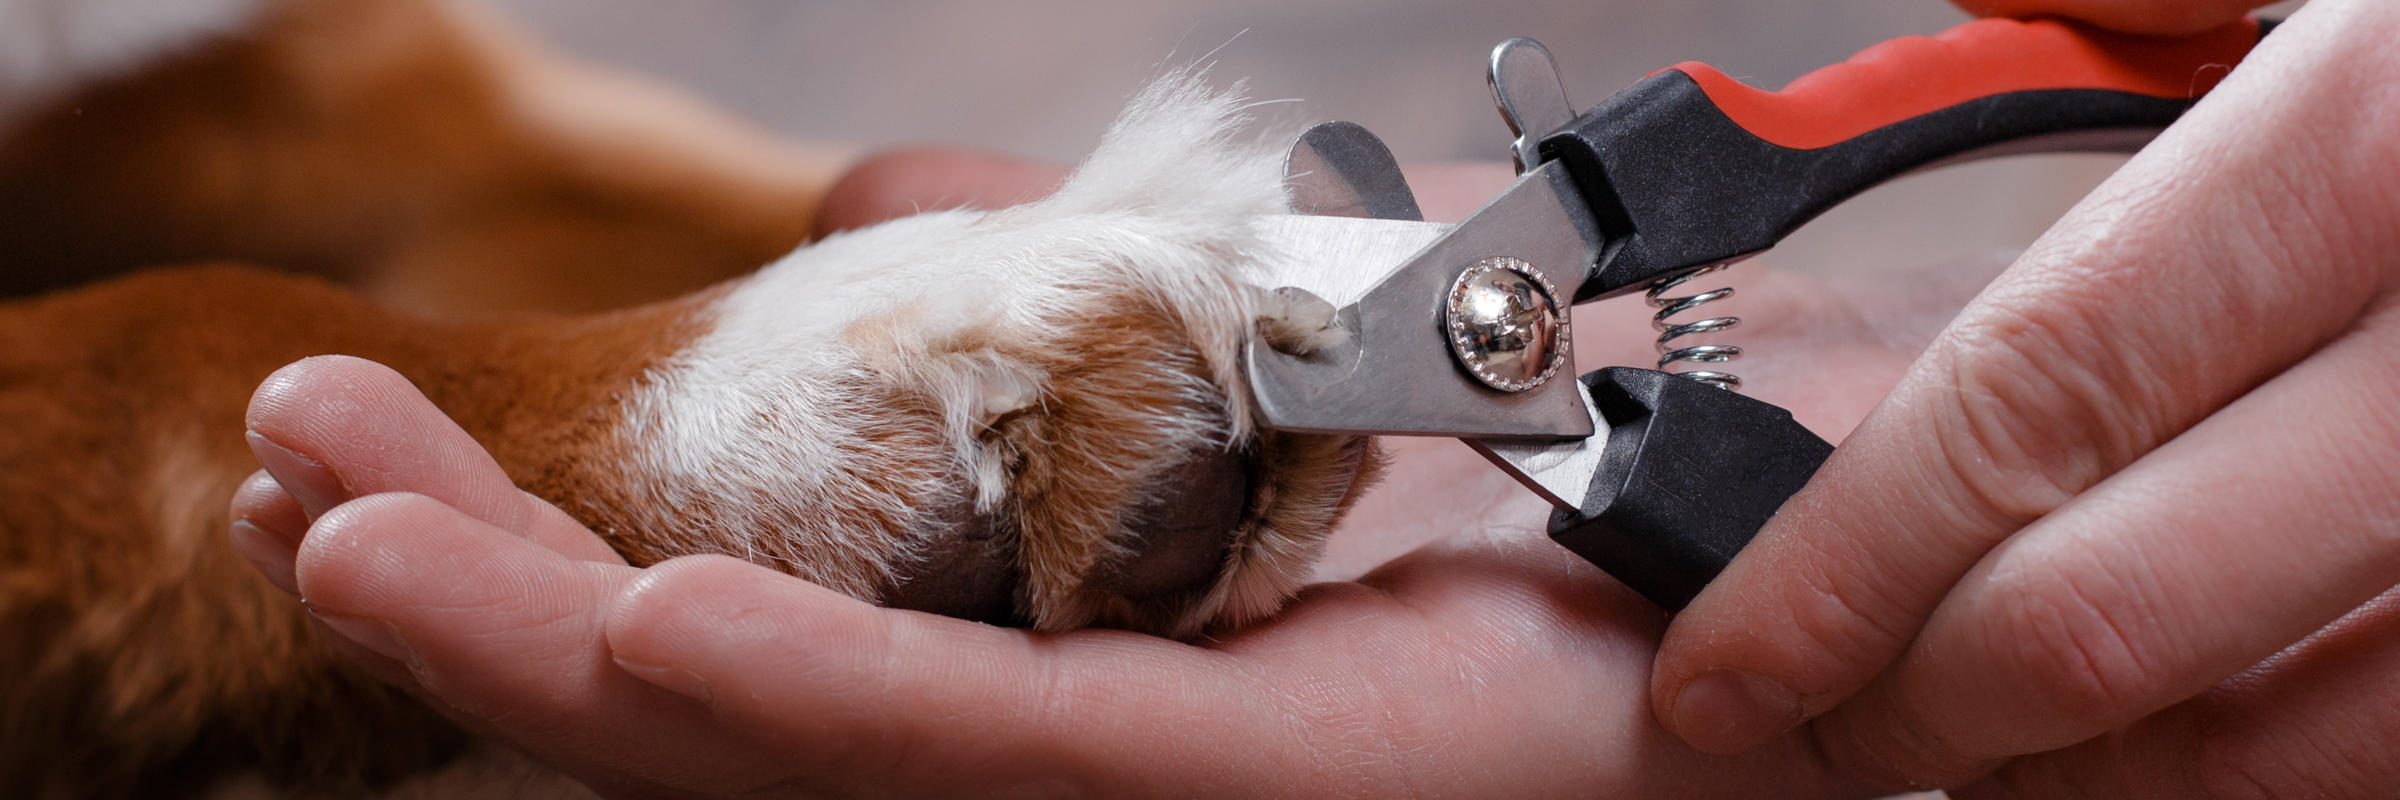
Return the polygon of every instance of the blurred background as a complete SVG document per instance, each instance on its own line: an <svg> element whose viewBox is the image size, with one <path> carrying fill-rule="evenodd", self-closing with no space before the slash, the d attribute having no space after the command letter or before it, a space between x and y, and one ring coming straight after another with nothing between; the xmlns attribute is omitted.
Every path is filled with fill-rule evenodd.
<svg viewBox="0 0 2400 800"><path fill-rule="evenodd" d="M1513 35L1539 38L1555 54L1577 107L1586 107L1658 68L1687 60L1705 61L1756 86L1771 88L1888 38L1939 32L1969 17L1939 0L1114 0L492 0L504 12L563 50L682 84L784 135L873 146L931 143L972 146L1067 163L1087 152L1126 98L1162 69L1204 60L1220 85L1243 79L1259 100L1291 100L1259 109L1263 117L1298 124L1337 118L1361 123L1385 139L1403 162L1506 159L1507 133L1490 102L1482 67L1492 46ZM2012 157L1906 177L1837 209L1764 257L1773 266L1825 274L1915 267L2028 243L2124 160L2118 155Z"/></svg>

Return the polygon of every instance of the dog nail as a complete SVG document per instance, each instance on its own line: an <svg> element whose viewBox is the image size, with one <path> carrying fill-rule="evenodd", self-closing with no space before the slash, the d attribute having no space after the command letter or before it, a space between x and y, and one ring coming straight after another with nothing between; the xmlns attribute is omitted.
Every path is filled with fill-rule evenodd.
<svg viewBox="0 0 2400 800"><path fill-rule="evenodd" d="M245 434L254 456L284 490L301 505L312 521L347 499L347 493L333 473L326 467L291 450L252 430Z"/></svg>
<svg viewBox="0 0 2400 800"><path fill-rule="evenodd" d="M390 623L367 618L341 615L324 612L309 604L307 609L317 620L336 633L370 650L408 665L413 669L421 662Z"/></svg>
<svg viewBox="0 0 2400 800"><path fill-rule="evenodd" d="M624 671L646 682L672 692L704 701L710 700L710 693L705 681L698 675L688 670L676 667L646 664L628 660L620 656L612 655L612 659Z"/></svg>
<svg viewBox="0 0 2400 800"><path fill-rule="evenodd" d="M235 520L229 527L229 537L235 551L254 566L264 577L283 591L297 595L295 566L296 548L292 543L285 541L248 520Z"/></svg>

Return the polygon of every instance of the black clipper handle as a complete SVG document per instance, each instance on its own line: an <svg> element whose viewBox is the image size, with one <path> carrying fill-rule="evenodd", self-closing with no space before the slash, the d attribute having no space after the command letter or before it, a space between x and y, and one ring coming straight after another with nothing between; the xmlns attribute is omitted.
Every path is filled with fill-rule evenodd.
<svg viewBox="0 0 2400 800"><path fill-rule="evenodd" d="M1797 423L1788 411L1768 403L1655 370L1611 366L1582 376L1609 428L1601 466L1579 511L1555 511L1549 525L1550 537L1669 611L1680 610L1729 563L1785 501L1806 483L1835 448Z"/></svg>

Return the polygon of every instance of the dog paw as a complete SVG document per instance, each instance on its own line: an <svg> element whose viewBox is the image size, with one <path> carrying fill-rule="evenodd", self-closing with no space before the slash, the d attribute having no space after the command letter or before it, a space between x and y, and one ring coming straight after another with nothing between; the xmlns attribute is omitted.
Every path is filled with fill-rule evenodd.
<svg viewBox="0 0 2400 800"><path fill-rule="evenodd" d="M1306 293L1266 291L1244 281L1257 217L1286 211L1278 153L1235 141L1241 100L1175 74L1144 91L1070 180L1048 199L1000 211L928 213L830 237L713 296L694 317L695 339L648 374L628 404L622 444L634 473L602 527L637 564L697 551L737 555L884 604L1052 630L1099 624L1181 637L1274 612L1306 578L1327 533L1378 464L1369 439L1271 432L1253 424L1238 351L1254 330L1276 347L1311 350L1339 340L1330 305Z"/></svg>

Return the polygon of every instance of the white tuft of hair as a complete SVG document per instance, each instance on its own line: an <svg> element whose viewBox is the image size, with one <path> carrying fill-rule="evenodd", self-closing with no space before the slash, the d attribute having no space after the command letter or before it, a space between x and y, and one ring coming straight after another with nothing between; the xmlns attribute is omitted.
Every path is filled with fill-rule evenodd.
<svg viewBox="0 0 2400 800"><path fill-rule="evenodd" d="M52 98L77 86L126 74L216 37L238 32L254 22L265 0L0 0L0 118L24 106Z"/></svg>

